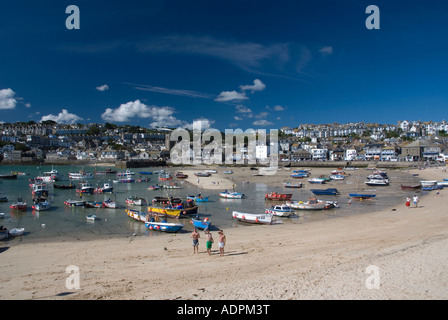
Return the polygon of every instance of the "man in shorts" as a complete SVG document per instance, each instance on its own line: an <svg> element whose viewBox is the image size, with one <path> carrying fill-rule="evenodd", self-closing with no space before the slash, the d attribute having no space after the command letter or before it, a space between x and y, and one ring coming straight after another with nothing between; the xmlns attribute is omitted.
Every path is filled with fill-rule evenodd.
<svg viewBox="0 0 448 320"><path fill-rule="evenodd" d="M200 253L198 252L199 246L199 241L200 235L197 230L196 228L195 228L191 235L191 237L193 240L193 249L194 249L193 253Z"/></svg>
<svg viewBox="0 0 448 320"><path fill-rule="evenodd" d="M226 241L226 237L223 232L224 231L220 230L218 232L219 236L219 240L218 244L220 253L220 256L223 256L224 254L224 248Z"/></svg>
<svg viewBox="0 0 448 320"><path fill-rule="evenodd" d="M212 245L214 241L212 235L208 229L206 229L205 232L207 240L206 243L206 248L209 255L211 255L211 251Z"/></svg>

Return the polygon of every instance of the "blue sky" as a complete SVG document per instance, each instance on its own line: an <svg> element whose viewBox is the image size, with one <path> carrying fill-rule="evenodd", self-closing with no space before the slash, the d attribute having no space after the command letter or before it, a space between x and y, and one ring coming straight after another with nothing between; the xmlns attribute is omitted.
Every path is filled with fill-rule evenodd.
<svg viewBox="0 0 448 320"><path fill-rule="evenodd" d="M204 128L280 128L284 126L295 127L302 123L363 122L395 123L400 120L442 121L448 108L448 25L446 1L370 1L358 0L232 1L154 1L150 0L98 1L16 1L0 6L0 121L9 122L52 119L60 123L87 123L94 122L139 125L145 127L168 126L190 126L193 120L202 119ZM365 25L367 5L376 4L380 10L380 30L368 30ZM80 30L68 30L65 25L68 5L77 5L80 11Z"/></svg>

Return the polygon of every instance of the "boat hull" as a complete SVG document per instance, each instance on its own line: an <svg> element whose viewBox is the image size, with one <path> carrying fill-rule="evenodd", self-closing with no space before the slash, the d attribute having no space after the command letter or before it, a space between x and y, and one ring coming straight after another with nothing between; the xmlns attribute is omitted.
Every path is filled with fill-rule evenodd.
<svg viewBox="0 0 448 320"><path fill-rule="evenodd" d="M233 211L232 215L234 219L235 219L239 221L250 223L261 224L271 224L272 222L272 215L270 214L255 214L236 211Z"/></svg>
<svg viewBox="0 0 448 320"><path fill-rule="evenodd" d="M146 227L151 230L155 230L164 232L175 233L181 230L186 225L182 224L163 222L145 222L145 227Z"/></svg>

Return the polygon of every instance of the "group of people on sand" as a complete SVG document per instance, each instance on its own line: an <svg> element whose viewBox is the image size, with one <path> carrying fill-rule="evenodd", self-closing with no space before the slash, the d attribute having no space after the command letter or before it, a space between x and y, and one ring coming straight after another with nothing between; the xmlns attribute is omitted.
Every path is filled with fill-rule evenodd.
<svg viewBox="0 0 448 320"><path fill-rule="evenodd" d="M199 242L200 234L197 229L196 227L190 236L193 240L193 253L199 253ZM208 254L211 255L212 244L215 242L211 233L207 228L204 232L205 232L206 240L206 249ZM219 237L218 246L219 248L220 256L224 256L224 247L226 243L226 237L221 229L218 231Z"/></svg>
<svg viewBox="0 0 448 320"><path fill-rule="evenodd" d="M413 195L415 196L412 198L413 203L415 208L419 207L418 206L419 199L417 195ZM411 204L411 198L409 195L406 200L406 201L405 205L409 208Z"/></svg>

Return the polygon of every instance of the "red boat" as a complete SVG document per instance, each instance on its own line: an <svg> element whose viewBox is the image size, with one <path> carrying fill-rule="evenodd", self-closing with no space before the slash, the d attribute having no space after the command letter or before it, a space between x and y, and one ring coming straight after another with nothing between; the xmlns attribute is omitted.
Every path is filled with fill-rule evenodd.
<svg viewBox="0 0 448 320"><path fill-rule="evenodd" d="M20 202L13 203L8 207L15 210L19 210L26 211L27 209L27 204L26 202L22 202L18 201Z"/></svg>
<svg viewBox="0 0 448 320"><path fill-rule="evenodd" d="M274 193L271 193L265 194L265 200L283 201L286 201L291 199L292 198L292 194L285 194L273 192Z"/></svg>
<svg viewBox="0 0 448 320"><path fill-rule="evenodd" d="M176 174L176 178L180 179L184 179L188 177L189 176L181 172L179 172Z"/></svg>

